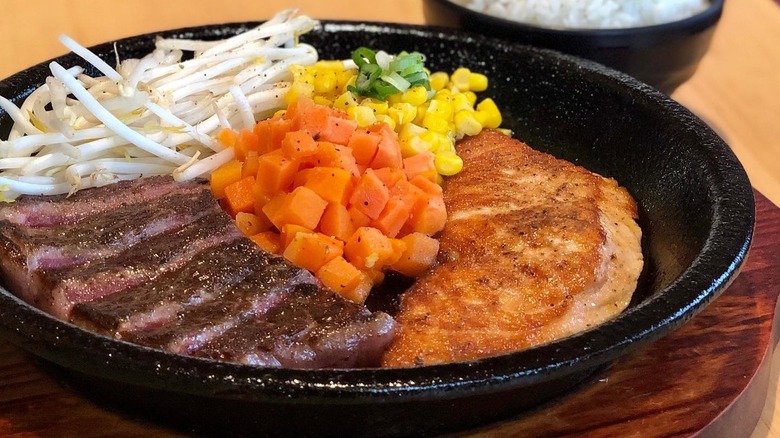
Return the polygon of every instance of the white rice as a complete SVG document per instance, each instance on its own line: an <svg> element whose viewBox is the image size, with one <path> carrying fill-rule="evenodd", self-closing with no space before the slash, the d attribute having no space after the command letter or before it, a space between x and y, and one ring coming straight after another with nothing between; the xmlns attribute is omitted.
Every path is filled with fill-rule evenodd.
<svg viewBox="0 0 780 438"><path fill-rule="evenodd" d="M705 9L709 4L709 0L451 0L456 3L476 11L502 18L549 28L597 29L638 27L675 21L689 17Z"/></svg>

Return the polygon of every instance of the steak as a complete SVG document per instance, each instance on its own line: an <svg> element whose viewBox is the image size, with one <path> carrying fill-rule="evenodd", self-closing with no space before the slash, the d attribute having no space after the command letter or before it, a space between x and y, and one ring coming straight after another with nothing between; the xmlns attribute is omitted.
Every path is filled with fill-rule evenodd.
<svg viewBox="0 0 780 438"><path fill-rule="evenodd" d="M627 192L613 180L599 176L573 164L537 151L500 133L488 130L458 143L457 150L464 163L462 171L444 182L444 195L449 214L448 221L440 237L440 263L420 278L402 297L396 318L401 328L382 361L386 367L409 367L478 359L528 348L564 337L601 323L622 311L629 303L643 265L636 205Z"/></svg>
<svg viewBox="0 0 780 438"><path fill-rule="evenodd" d="M269 366L308 368L315 366L376 366L395 329L395 321L386 314L372 312L321 287L312 274L275 255L264 252L237 229L231 217L220 208L203 181L176 183L169 177L148 177L80 191L71 196L26 196L0 207L0 272L4 284L19 297L54 316L104 335L176 353ZM311 346L309 356L299 354L299 343L288 342L293 337ZM250 333L263 339L267 352L245 338ZM246 359L268 353L278 359L263 361ZM244 336L240 342L226 342L233 336Z"/></svg>

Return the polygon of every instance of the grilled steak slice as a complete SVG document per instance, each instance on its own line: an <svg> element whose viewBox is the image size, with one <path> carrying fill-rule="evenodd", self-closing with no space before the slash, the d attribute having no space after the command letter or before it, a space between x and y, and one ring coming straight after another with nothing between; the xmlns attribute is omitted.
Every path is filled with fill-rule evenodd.
<svg viewBox="0 0 780 438"><path fill-rule="evenodd" d="M229 289L245 279L256 270L272 271L274 265L283 263L282 259L262 251L252 242L247 239L238 239L211 247L197 254L183 267L160 275L155 282L145 282L94 301L78 304L74 307L71 318L72 322L99 332L121 337L123 333L153 330L171 322L179 314L192 307L224 298L223 294Z"/></svg>
<svg viewBox="0 0 780 438"><path fill-rule="evenodd" d="M445 183L444 194L450 217L441 235L441 263L422 277L403 295L397 317L400 327L399 333L382 360L385 367L406 367L469 360L523 349L573 334L611 318L626 307L635 288L642 266L641 233L636 223L636 206L626 191L613 181L533 149L500 133L486 130L477 136L460 141L457 149L464 162L463 170Z"/></svg>
<svg viewBox="0 0 780 438"><path fill-rule="evenodd" d="M143 204L172 192L179 191L188 186L204 186L200 182L177 183L171 177L154 176L130 181L122 181L102 187L97 190L81 190L70 196L63 195L47 196L22 196L13 203L5 205L0 210L0 221L7 221L11 223L33 227L59 225L78 222L91 216L98 215L128 205L137 205L144 209Z"/></svg>
<svg viewBox="0 0 780 438"><path fill-rule="evenodd" d="M163 273L177 269L185 265L195 255L215 245L235 240L243 237L226 214L220 211L216 211L172 232L154 236L138 244L115 256L70 268L50 270L36 270L31 283L35 305L61 319L68 319L73 305L84 302L89 302L154 279Z"/></svg>
<svg viewBox="0 0 780 438"><path fill-rule="evenodd" d="M119 337L128 341L181 354L192 354L198 350L206 343L215 338L257 316L262 315L289 299L292 290L299 284L317 284L316 279L307 271L296 267L278 257L272 257L273 262L255 270L239 283L225 291L215 300L195 306L180 314L170 323L159 328L147 331L120 333Z"/></svg>
<svg viewBox="0 0 780 438"><path fill-rule="evenodd" d="M371 313L364 307L345 300L329 292L310 285L303 285L296 288L279 306L228 331L221 336L205 344L195 355L216 359L272 367L303 368L341 368L377 366L384 350L395 333L395 324L392 318L384 313Z"/></svg>

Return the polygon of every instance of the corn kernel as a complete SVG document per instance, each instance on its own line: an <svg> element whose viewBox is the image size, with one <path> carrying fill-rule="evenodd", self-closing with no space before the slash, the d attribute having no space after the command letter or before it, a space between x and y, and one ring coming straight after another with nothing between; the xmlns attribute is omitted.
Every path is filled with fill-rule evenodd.
<svg viewBox="0 0 780 438"><path fill-rule="evenodd" d="M314 103L321 105L330 107L333 106L333 101L323 96L317 95L316 94L313 98Z"/></svg>
<svg viewBox="0 0 780 438"><path fill-rule="evenodd" d="M449 176L453 175L461 171L463 167L463 161L458 155L453 152L442 151L435 154L434 161L435 168L440 175Z"/></svg>
<svg viewBox="0 0 780 438"><path fill-rule="evenodd" d="M338 83L336 74L332 71L318 71L314 76L314 81L313 83L315 92L320 94L324 94L328 93L333 92L336 87Z"/></svg>
<svg viewBox="0 0 780 438"><path fill-rule="evenodd" d="M402 96L402 102L408 103L415 106L418 106L424 103L428 98L428 94L426 89L422 86L415 86L404 92Z"/></svg>
<svg viewBox="0 0 780 438"><path fill-rule="evenodd" d="M303 96L312 97L314 92L313 86L304 82L300 82L296 81L290 87L285 95L285 101L288 106L293 102L297 101L299 97Z"/></svg>
<svg viewBox="0 0 780 438"><path fill-rule="evenodd" d="M380 114L376 115L376 121L385 123L391 127L394 131L397 125L396 122L393 118L386 114Z"/></svg>
<svg viewBox="0 0 780 438"><path fill-rule="evenodd" d="M417 106L417 113L413 122L414 123L418 125L421 125L424 118L427 112L430 102L426 102L421 105Z"/></svg>
<svg viewBox="0 0 780 438"><path fill-rule="evenodd" d="M399 125L407 124L413 121L417 113L417 107L408 103L401 102L392 105L388 110L388 115L394 119Z"/></svg>
<svg viewBox="0 0 780 438"><path fill-rule="evenodd" d="M465 111L474 112L473 104L469 103L469 99L465 93L458 93L454 95L452 100L453 112L457 114L457 112L461 111Z"/></svg>
<svg viewBox="0 0 780 438"><path fill-rule="evenodd" d="M455 126L457 133L457 138L461 138L466 135L472 136L478 134L482 129L482 125L473 114L473 111L461 110L455 114Z"/></svg>
<svg viewBox="0 0 780 438"><path fill-rule="evenodd" d="M468 68L460 67L454 71L450 79L451 85L456 88L460 91L470 91L469 84L470 84L469 79L471 72Z"/></svg>
<svg viewBox="0 0 780 438"><path fill-rule="evenodd" d="M337 87L339 91L346 91L346 87L349 85L354 85L357 76L354 70L345 70L340 72L336 72L337 82Z"/></svg>
<svg viewBox="0 0 780 438"><path fill-rule="evenodd" d="M412 123L406 123L401 126L400 130L398 130L399 139L404 140L408 140L414 137L419 136L428 131L426 129L416 124Z"/></svg>
<svg viewBox="0 0 780 438"><path fill-rule="evenodd" d="M431 89L436 91L447 88L449 85L450 80L448 74L444 72L437 72L429 75L429 82Z"/></svg>
<svg viewBox="0 0 780 438"><path fill-rule="evenodd" d="M295 64L297 65L290 65L289 70L295 80L299 78L305 73L306 69L304 66L299 65Z"/></svg>
<svg viewBox="0 0 780 438"><path fill-rule="evenodd" d="M371 108L374 113L378 115L381 114L387 114L388 110L388 103L385 101L380 101L372 98L368 98L361 101L359 105L364 106Z"/></svg>
<svg viewBox="0 0 780 438"><path fill-rule="evenodd" d="M372 109L368 107L359 105L347 108L347 112L348 116L357 122L359 127L366 127L376 122L376 118L374 113Z"/></svg>
<svg viewBox="0 0 780 438"><path fill-rule="evenodd" d="M468 101L473 108L476 104L477 98L476 94L472 91L466 91L462 93L468 100Z"/></svg>
<svg viewBox="0 0 780 438"><path fill-rule="evenodd" d="M451 102L447 100L436 97L435 99L431 100L427 109L427 114L431 114L441 118L447 120L451 119L453 115L453 106Z"/></svg>
<svg viewBox="0 0 780 438"><path fill-rule="evenodd" d="M350 107L359 105L357 99L353 93L349 91L346 91L335 99L333 103L333 107L339 109L346 111Z"/></svg>
<svg viewBox="0 0 780 438"><path fill-rule="evenodd" d="M490 128L496 128L500 125L502 121L502 117L500 112L494 101L490 98L486 98L480 102L477 106L478 112L484 112L486 116L483 126Z"/></svg>
<svg viewBox="0 0 780 438"><path fill-rule="evenodd" d="M344 70L344 65L342 61L338 60L320 60L315 63L315 67L324 70L328 70L336 72Z"/></svg>
<svg viewBox="0 0 780 438"><path fill-rule="evenodd" d="M449 128L449 124L447 120L434 114L428 113L423 119L422 126L429 130L443 134L447 133Z"/></svg>
<svg viewBox="0 0 780 438"><path fill-rule="evenodd" d="M389 105L392 106L397 104L402 103L402 99L403 93L398 92L393 94L389 95L386 99Z"/></svg>
<svg viewBox="0 0 780 438"><path fill-rule="evenodd" d="M431 150L431 144L427 142L419 136L415 136L410 138L401 140L400 143L401 155L405 158L419 154L419 153Z"/></svg>
<svg viewBox="0 0 780 438"><path fill-rule="evenodd" d="M488 78L484 74L471 72L468 77L468 90L477 92L486 91L488 84Z"/></svg>

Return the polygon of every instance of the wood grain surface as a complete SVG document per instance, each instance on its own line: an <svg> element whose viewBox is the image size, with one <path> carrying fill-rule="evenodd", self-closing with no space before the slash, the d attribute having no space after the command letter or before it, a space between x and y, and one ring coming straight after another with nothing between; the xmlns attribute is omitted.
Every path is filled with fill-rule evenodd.
<svg viewBox="0 0 780 438"><path fill-rule="evenodd" d="M520 423L504 423L481 431L487 436L511 436L533 425L549 431L558 430L553 422L583 421L581 429L572 433L594 436L600 432L627 432L631 426L637 436L649 435L666 420L686 420L686 404L702 405L707 417L718 409L736 385L744 384L744 393L704 430L704 436L746 436L745 422L755 424L755 416L764 409L752 438L780 438L780 409L778 385L780 378L780 353L776 353L771 363L767 357L775 343L767 329L775 312L779 242L776 211L768 200L759 200L759 235L744 272L722 298L674 336L701 329L704 337L716 334L731 341L710 347L691 342L691 349L664 349L664 343L675 341L671 336L611 367L603 381L597 379L561 402L573 409L585 408L589 403L577 399L582 393L591 394L600 401L613 397L626 402L611 406L618 413L608 425L603 416L588 420L583 412L563 412L553 406L548 419L545 409L526 415ZM305 14L324 19L349 19L424 23L421 0L395 0L380 4L347 0L222 0L218 2L202 0L124 0L120 2L66 2L58 0L3 0L0 30L0 78L65 52L56 37L64 32L86 46L144 32L204 24L265 19L282 8L299 7ZM728 0L711 48L693 78L677 90L672 96L711 124L731 146L744 165L754 186L775 204L780 204L780 87L780 9L774 0ZM0 341L0 436L144 436L173 434L144 422L128 421L122 415L108 412L62 387L19 350ZM685 391L684 384L697 375L668 366L660 371L684 387L676 391L674 383L655 382L636 394L631 387L644 379L630 373L632 367L646 367L644 360L658 358L699 367L711 366L707 355L714 351L726 355L725 361L712 364L714 370L735 370L730 380L722 377L718 392L699 398ZM656 410L655 414L639 418L621 412L634 403ZM737 326L720 326L719 311L746 316ZM652 405L656 393L673 395L667 401L681 400L668 415L662 402ZM740 435L724 428L730 424L740 425ZM684 435L700 426L693 425L678 434ZM757 299L741 294L750 289ZM732 349L743 353L729 356ZM731 334L742 334L739 338L726 337Z"/></svg>

